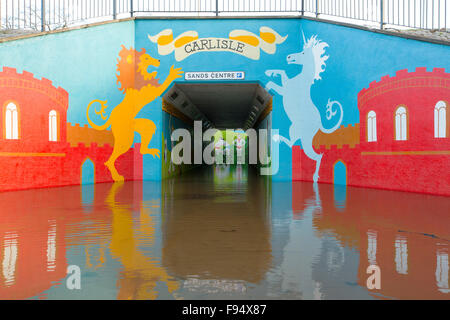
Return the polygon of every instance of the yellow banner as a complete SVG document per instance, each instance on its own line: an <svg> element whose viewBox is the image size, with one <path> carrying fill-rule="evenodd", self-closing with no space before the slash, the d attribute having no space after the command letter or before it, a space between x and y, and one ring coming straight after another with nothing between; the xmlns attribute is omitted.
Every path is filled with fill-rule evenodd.
<svg viewBox="0 0 450 320"><path fill-rule="evenodd" d="M213 37L207 38L199 38L197 31L187 31L174 38L172 29L165 29L158 34L153 36L148 36L149 40L158 45L158 53L161 55L167 55L174 52L176 61L181 61L193 54L201 52L230 52L241 55L253 60L259 60L261 50L269 54L274 54L276 51L276 46L282 43L286 40L287 36L283 37L269 27L261 27L259 36L251 32L244 30L235 30L231 31L228 38L217 38Z"/></svg>

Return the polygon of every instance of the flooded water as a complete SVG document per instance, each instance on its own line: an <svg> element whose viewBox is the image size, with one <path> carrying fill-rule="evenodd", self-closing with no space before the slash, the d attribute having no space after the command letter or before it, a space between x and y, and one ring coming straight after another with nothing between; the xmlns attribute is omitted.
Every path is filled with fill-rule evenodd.
<svg viewBox="0 0 450 320"><path fill-rule="evenodd" d="M297 182L272 182L243 167L221 166L194 170L184 176L160 182L129 182L121 184L104 184L0 193L0 299L326 299L449 299L450 198L427 195ZM81 290L69 290L67 284L67 266L78 266L81 271ZM366 271L371 264L380 267L380 289L368 289L366 285L369 275Z"/></svg>

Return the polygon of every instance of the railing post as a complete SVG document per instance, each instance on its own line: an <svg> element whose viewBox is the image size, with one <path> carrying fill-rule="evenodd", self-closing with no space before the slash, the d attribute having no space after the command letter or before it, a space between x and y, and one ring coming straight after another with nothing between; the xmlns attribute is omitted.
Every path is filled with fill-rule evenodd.
<svg viewBox="0 0 450 320"><path fill-rule="evenodd" d="M117 19L117 0L113 0L113 18L114 20Z"/></svg>
<svg viewBox="0 0 450 320"><path fill-rule="evenodd" d="M319 0L316 0L316 19L319 15Z"/></svg>
<svg viewBox="0 0 450 320"><path fill-rule="evenodd" d="M383 30L384 26L384 0L380 0L380 29Z"/></svg>
<svg viewBox="0 0 450 320"><path fill-rule="evenodd" d="M130 16L132 17L134 16L134 12L133 3L135 1L131 0L130 1Z"/></svg>
<svg viewBox="0 0 450 320"><path fill-rule="evenodd" d="M41 31L44 32L45 30L45 17L46 15L45 10L46 12L45 7L45 0L41 0Z"/></svg>
<svg viewBox="0 0 450 320"><path fill-rule="evenodd" d="M305 8L304 7L305 5L304 0L301 0L301 15L303 16L305 12Z"/></svg>
<svg viewBox="0 0 450 320"><path fill-rule="evenodd" d="M216 17L219 16L219 1L217 0L215 2L215 13Z"/></svg>

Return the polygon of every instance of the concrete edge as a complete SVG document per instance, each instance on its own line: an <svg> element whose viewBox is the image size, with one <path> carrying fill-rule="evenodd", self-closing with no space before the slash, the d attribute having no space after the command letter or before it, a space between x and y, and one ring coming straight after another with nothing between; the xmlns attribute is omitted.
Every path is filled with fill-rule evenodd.
<svg viewBox="0 0 450 320"><path fill-rule="evenodd" d="M297 15L299 16L217 16L203 16L199 17L191 16L169 17L165 16L133 17L105 21L99 22L57 30L33 33L19 36L0 39L0 44L2 43L25 39L66 32L104 25L114 23L119 23L128 21L143 20L220 20L243 19L259 20L274 19L302 19L335 25L386 35L425 42L443 45L450 46L450 41L429 38L424 36L414 35L406 33L396 32L367 27L344 22L333 21L331 20L312 17Z"/></svg>
<svg viewBox="0 0 450 320"><path fill-rule="evenodd" d="M108 24L125 22L126 21L131 21L136 19L133 17L131 18L125 18L121 19L111 20L104 21L77 26L61 29L49 31L32 33L13 37L9 37L0 39L0 44L3 43L13 41L20 40L37 37L48 35L56 34L73 31L77 30L86 29L92 27L100 26Z"/></svg>
<svg viewBox="0 0 450 320"><path fill-rule="evenodd" d="M363 26L356 25L354 24L324 19L304 16L301 16L298 18L313 21L341 26L370 32L394 36L407 39L420 41L450 46L450 41L435 39L430 38L422 36L409 34L408 33L396 32L385 30Z"/></svg>

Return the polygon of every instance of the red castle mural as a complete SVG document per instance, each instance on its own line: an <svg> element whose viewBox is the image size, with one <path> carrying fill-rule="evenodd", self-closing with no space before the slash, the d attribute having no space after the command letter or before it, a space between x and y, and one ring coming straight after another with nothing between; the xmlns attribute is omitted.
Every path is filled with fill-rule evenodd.
<svg viewBox="0 0 450 320"><path fill-rule="evenodd" d="M399 70L394 77L386 76L379 81L370 83L369 87L360 91L358 95L358 106L360 114L360 124L343 126L333 134L327 135L319 133L314 140L314 146L317 153L323 153L319 182L343 184L366 187L445 195L450 195L450 74L439 68L428 71L424 68L418 68L413 72ZM311 180L315 167L315 162L306 157L299 146L295 146L292 153L293 169L293 180Z"/></svg>
<svg viewBox="0 0 450 320"><path fill-rule="evenodd" d="M112 145L113 139L110 131L100 132L85 126L67 124L66 118L69 101L69 93L60 87L56 88L49 79L36 79L33 74L25 71L19 73L13 68L4 67L0 74L0 104L1 108L0 121L0 165L2 172L0 179L0 191L81 184L82 168L85 161L91 161L94 167L94 183L113 181L110 173L104 164L112 152ZM117 165L124 174L126 180L142 180L142 156L137 145L118 159Z"/></svg>

